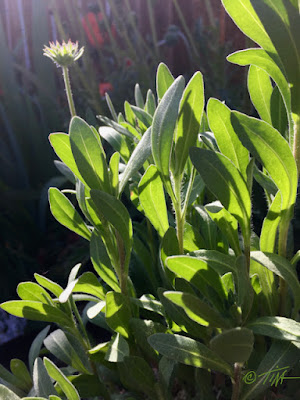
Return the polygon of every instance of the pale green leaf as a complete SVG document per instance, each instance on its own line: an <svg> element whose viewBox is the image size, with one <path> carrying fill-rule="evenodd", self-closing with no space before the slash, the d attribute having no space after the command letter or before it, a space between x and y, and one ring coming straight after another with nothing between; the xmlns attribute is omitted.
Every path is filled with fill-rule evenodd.
<svg viewBox="0 0 300 400"><path fill-rule="evenodd" d="M123 294L114 292L108 292L106 296L106 308L105 315L106 321L110 328L114 330L115 332L119 333L126 338L130 337L129 336L129 321L131 317L131 313L130 306L128 302L128 298L126 298Z"/></svg>
<svg viewBox="0 0 300 400"><path fill-rule="evenodd" d="M116 363L124 361L124 357L129 356L129 347L126 341L123 337L123 336L118 333L117 334L113 339L112 339L109 347L107 351L104 359L110 362Z"/></svg>
<svg viewBox="0 0 300 400"><path fill-rule="evenodd" d="M275 316L273 317L263 317L259 318L248 324L247 323L247 328L251 329L255 334L257 334L271 337L275 339L291 341L300 342L300 323L288 318Z"/></svg>
<svg viewBox="0 0 300 400"><path fill-rule="evenodd" d="M174 82L174 78L169 69L164 63L160 63L157 70L156 81L156 92L157 90L158 101L160 101L163 97L165 93L172 84Z"/></svg>

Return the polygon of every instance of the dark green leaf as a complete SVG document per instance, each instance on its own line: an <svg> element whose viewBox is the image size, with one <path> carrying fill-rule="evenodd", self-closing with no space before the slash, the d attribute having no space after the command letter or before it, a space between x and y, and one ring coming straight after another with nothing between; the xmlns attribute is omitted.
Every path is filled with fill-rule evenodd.
<svg viewBox="0 0 300 400"><path fill-rule="evenodd" d="M34 363L36 358L38 358L43 344L44 339L45 339L49 332L50 326L48 326L42 330L35 338L32 343L30 347L28 358L28 362L31 374L33 374L33 369Z"/></svg>
<svg viewBox="0 0 300 400"><path fill-rule="evenodd" d="M226 331L214 337L210 342L210 348L216 353L223 359L232 365L236 362L241 363L245 363L249 358L253 350L254 338L252 331L246 328L241 328L237 327Z"/></svg>
<svg viewBox="0 0 300 400"><path fill-rule="evenodd" d="M202 74L198 71L193 76L187 85L183 93L182 98L180 103L179 116L176 130L175 141L175 175L180 175L183 173L188 156L190 147L196 145L197 138L199 131L204 105L204 87Z"/></svg>
<svg viewBox="0 0 300 400"><path fill-rule="evenodd" d="M143 176L139 184L139 196L140 202L142 206L146 216L150 221L154 227L157 231L160 237L164 236L169 227L167 212L166 202L163 188L163 184L157 169L154 165L150 165Z"/></svg>
<svg viewBox="0 0 300 400"><path fill-rule="evenodd" d="M148 339L151 346L159 352L159 353L179 362L187 365L191 365L199 368L210 369L221 372L232 377L233 372L231 366L224 361L215 353L204 345L190 338L178 335L174 335L159 333L152 336Z"/></svg>
<svg viewBox="0 0 300 400"><path fill-rule="evenodd" d="M81 217L72 204L65 195L56 188L49 188L49 196L50 208L52 213L56 220L69 229L88 240L90 241L91 233Z"/></svg>

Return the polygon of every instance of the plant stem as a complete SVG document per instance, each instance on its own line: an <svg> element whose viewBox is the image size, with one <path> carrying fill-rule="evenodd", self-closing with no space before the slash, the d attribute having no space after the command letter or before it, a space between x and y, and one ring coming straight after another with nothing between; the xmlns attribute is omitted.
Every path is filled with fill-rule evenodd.
<svg viewBox="0 0 300 400"><path fill-rule="evenodd" d="M294 125L293 152L294 157L296 162L298 173L298 177L300 173L300 115L296 114L293 114Z"/></svg>
<svg viewBox="0 0 300 400"><path fill-rule="evenodd" d="M84 342L87 349L91 349L91 345L85 328L81 317L79 313L78 309L74 300L73 296L71 294L70 299L71 307L73 311L77 321L78 322L81 333L82 334L84 338Z"/></svg>
<svg viewBox="0 0 300 400"><path fill-rule="evenodd" d="M63 73L64 82L65 86L66 94L67 96L70 113L72 117L76 116L76 112L72 94L69 76L69 72L67 67L62 67Z"/></svg>
<svg viewBox="0 0 300 400"><path fill-rule="evenodd" d="M179 250L180 254L184 254L183 241L184 225L185 219L181 209L181 191L180 193L181 185L181 176L177 177L175 177L175 201L174 206L176 221L176 225L177 237L179 245Z"/></svg>
<svg viewBox="0 0 300 400"><path fill-rule="evenodd" d="M183 207L182 212L182 213L184 220L186 215L188 204L192 190L196 174L196 170L193 166L190 173L190 176L187 190Z"/></svg>
<svg viewBox="0 0 300 400"><path fill-rule="evenodd" d="M234 366L234 373L233 384L233 388L231 400L238 400L239 398L240 387L241 379L241 364L237 363L235 363Z"/></svg>
<svg viewBox="0 0 300 400"><path fill-rule="evenodd" d="M278 252L279 255L285 258L286 256L287 239L288 237L289 224L291 219L288 214L288 212L285 212L282 216L282 218L279 229L279 233ZM282 278L280 276L279 281L279 290L280 296L279 311L279 315L284 316L285 314L286 303L287 289L286 281Z"/></svg>

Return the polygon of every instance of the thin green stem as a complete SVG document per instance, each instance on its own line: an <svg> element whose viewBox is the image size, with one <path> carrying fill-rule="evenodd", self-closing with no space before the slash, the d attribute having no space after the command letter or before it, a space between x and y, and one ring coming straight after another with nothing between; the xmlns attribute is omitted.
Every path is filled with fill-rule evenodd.
<svg viewBox="0 0 300 400"><path fill-rule="evenodd" d="M287 243L288 234L290 221L291 219L288 214L289 213L284 213L286 214L283 214L281 222L279 228L279 232L278 253L279 255L285 258L286 257ZM282 316L286 315L285 314L286 305L287 289L287 285L285 280L281 278L279 278L279 292L280 294L279 313Z"/></svg>
<svg viewBox="0 0 300 400"><path fill-rule="evenodd" d="M293 154L296 162L298 173L298 177L300 174L300 116L296 114L293 114L294 126L293 148Z"/></svg>
<svg viewBox="0 0 300 400"><path fill-rule="evenodd" d="M91 347L91 346L86 330L79 312L76 304L72 295L70 297L70 301L71 307L73 311L79 326L79 329L84 338L84 342L87 349L90 349Z"/></svg>
<svg viewBox="0 0 300 400"><path fill-rule="evenodd" d="M67 97L70 113L72 117L76 116L76 112L72 94L70 81L69 76L69 72L67 67L62 67L65 87Z"/></svg>
<svg viewBox="0 0 300 400"><path fill-rule="evenodd" d="M184 216L182 215L181 204L181 177L179 176L180 177L175 177L175 181L174 179L175 185L175 203L173 203L175 212L176 222L176 227L177 237L179 245L179 250L180 254L184 253L183 241L184 227Z"/></svg>
<svg viewBox="0 0 300 400"><path fill-rule="evenodd" d="M189 180L188 186L187 190L183 207L182 212L183 218L185 219L186 214L190 197L192 190L196 173L196 169L193 167L192 167Z"/></svg>

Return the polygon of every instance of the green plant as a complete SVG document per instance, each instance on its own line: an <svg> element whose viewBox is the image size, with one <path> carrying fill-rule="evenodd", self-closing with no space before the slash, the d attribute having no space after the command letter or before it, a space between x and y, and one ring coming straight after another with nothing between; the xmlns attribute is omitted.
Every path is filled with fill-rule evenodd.
<svg viewBox="0 0 300 400"><path fill-rule="evenodd" d="M68 134L58 133L50 135L50 143L64 164L63 172L76 183L75 190L66 191L79 203L77 210L64 193L56 188L49 189L50 209L58 221L90 242L90 256L96 274L88 271L79 276L80 264L73 267L65 288L35 273L37 283L25 282L17 286L20 300L5 302L0 307L14 315L57 324L60 328L50 333L45 329L32 345L29 363L31 374L20 361L12 361L11 372L1 368L0 375L7 385L0 385L0 393L9 400L26 396L54 400L61 398L72 400L98 397L106 399L173 399L180 393L187 399L214 399L218 390L224 399L260 399L271 385L282 383L286 373L299 367L300 327L299 319L300 287L295 269L300 253L289 249L288 240L297 192L299 133L299 33L299 11L297 1L279 0L277 9L270 0L223 0L226 10L245 33L260 44L261 48L245 50L229 56L230 61L243 65L250 64L248 86L252 101L261 117L257 119L232 110L219 100L210 98L204 113L204 89L202 74L197 71L186 86L183 77L174 78L164 63L159 65L156 78L156 96L149 90L145 101L137 84L135 91L135 105L124 102L124 115L117 114L109 97L107 101L113 118L99 117L103 123L98 132L79 117L72 118ZM269 207L259 237L251 230L252 194L253 178L263 187ZM100 342L89 333L87 321L102 327L112 335L108 342ZM45 350L68 366L60 369L47 357L39 358L43 342ZM294 398L295 389L291 380L284 386L285 398ZM109 161L102 147L102 138L114 149ZM82 301L88 302L81 315L78 308ZM285 371L280 377L271 375L278 369ZM291 44L282 46L282 38Z"/></svg>

